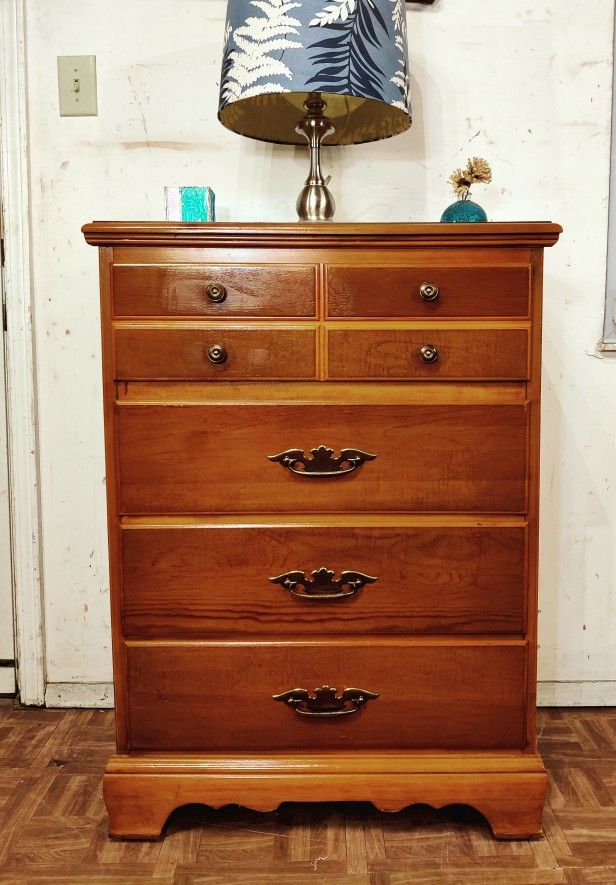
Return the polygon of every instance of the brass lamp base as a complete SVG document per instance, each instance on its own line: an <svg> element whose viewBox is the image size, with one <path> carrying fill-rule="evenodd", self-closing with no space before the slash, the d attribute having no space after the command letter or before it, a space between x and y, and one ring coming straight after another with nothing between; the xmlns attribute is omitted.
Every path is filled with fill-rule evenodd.
<svg viewBox="0 0 616 885"><path fill-rule="evenodd" d="M327 105L319 93L313 93L304 104L307 114L296 126L296 133L305 135L310 147L310 172L305 184L298 197L296 205L297 213L301 221L318 222L331 220L335 212L335 202L332 194L327 186L331 178L323 179L321 167L321 153L322 141L336 131L333 122L324 115Z"/></svg>

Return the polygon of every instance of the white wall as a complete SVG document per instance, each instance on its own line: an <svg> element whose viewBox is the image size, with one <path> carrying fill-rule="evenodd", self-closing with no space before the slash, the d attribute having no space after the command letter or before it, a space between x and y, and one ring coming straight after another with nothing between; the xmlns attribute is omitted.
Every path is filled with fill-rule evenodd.
<svg viewBox="0 0 616 885"><path fill-rule="evenodd" d="M607 292L604 331L604 342L603 346L604 350L616 351L616 148L612 150L611 164L610 193L612 197L609 208L609 215L607 279ZM611 133L612 145L616 146L616 89L612 92L612 128Z"/></svg>
<svg viewBox="0 0 616 885"><path fill-rule="evenodd" d="M544 698L616 700L616 645L613 641L616 513L616 364L594 349L601 335L605 276L612 62L613 0L438 0L434 8L409 7L415 125L409 133L388 142L328 151L341 221L436 220L450 199L446 182L452 168L477 153L493 164L495 185L476 193L494 220L553 219L567 228L560 245L546 254L546 288L541 665L541 680L566 684L542 688ZM43 505L44 582L48 679L51 699L67 699L67 683L94 683L85 698L94 702L111 677L104 505L104 480L96 252L83 244L79 226L91 219L162 219L162 192L165 183L209 183L216 191L220 220L294 220L293 203L306 169L303 150L252 143L224 130L215 119L225 3L221 0L27 0L32 192L32 214ZM99 117L59 118L57 104L56 55L93 53L98 59Z"/></svg>

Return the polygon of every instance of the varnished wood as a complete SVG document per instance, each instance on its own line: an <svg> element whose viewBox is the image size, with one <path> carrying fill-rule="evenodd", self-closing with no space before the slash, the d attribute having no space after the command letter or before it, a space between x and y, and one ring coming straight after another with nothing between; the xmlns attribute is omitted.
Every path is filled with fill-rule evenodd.
<svg viewBox="0 0 616 885"><path fill-rule="evenodd" d="M274 758L258 752L249 755L241 753L184 753L177 755L166 753L138 752L112 755L106 766L106 774L202 774L206 771L220 775L239 774L250 769L258 770L264 775L276 771L291 775L323 773L326 767L332 776L362 772L366 776L378 774L394 775L398 773L433 775L447 774L454 770L474 775L494 773L509 774L544 774L546 770L539 755L507 750L488 752L482 750L458 752L419 752L412 754L384 749L379 755L366 752L341 753L333 750L318 753L308 750L300 753L281 752Z"/></svg>
<svg viewBox="0 0 616 885"><path fill-rule="evenodd" d="M420 511L524 512L526 508L527 412L526 406L392 406L298 405L294 406L246 405L239 409L226 405L122 405L118 409L120 512L125 513L271 512ZM291 449L310 450L324 444L336 450L353 447L378 457L348 476L326 480L300 478L267 457Z"/></svg>
<svg viewBox="0 0 616 885"><path fill-rule="evenodd" d="M529 334L527 329L517 328L486 329L478 328L456 329L442 328L437 325L422 329L411 329L398 327L373 329L328 327L327 336L328 360L328 377L332 379L367 379L390 380L436 379L497 380L523 380L529 377ZM436 362L428 364L421 359L421 348L428 344L437 348L438 358Z"/></svg>
<svg viewBox="0 0 616 885"><path fill-rule="evenodd" d="M296 513L286 515L283 520L269 514L253 514L249 516L233 514L127 516L121 517L119 523L122 529L135 529L146 528L153 529L231 527L278 527L282 526L311 528L338 527L342 524L351 528L377 529L382 528L433 528L450 529L488 527L516 527L523 528L527 524L524 516L505 514L475 514L469 513L425 514L421 513L399 514L375 513L347 513L342 517L338 514L319 514Z"/></svg>
<svg viewBox="0 0 616 885"><path fill-rule="evenodd" d="M345 517L318 525L191 524L185 521L168 522L164 530L141 522L122 530L123 596L123 623L125 636L137 638L185 636L277 634L302 635L365 633L523 633L525 612L526 526L453 526L443 519L441 525L407 526L401 518L396 525L365 528L351 526ZM324 565L336 571L353 570L379 578L354 597L336 601L299 598L268 579L288 571L304 570L307 575Z"/></svg>
<svg viewBox="0 0 616 885"><path fill-rule="evenodd" d="M334 225L101 223L85 226L86 240L100 245L108 500L118 753L107 774L106 797L114 836L155 838L169 813L184 802L237 803L269 809L286 800L370 799L389 810L414 802L472 804L489 818L496 836L513 839L539 834L546 779L535 749L536 619L542 250L557 241L561 228L549 223L465 225ZM250 595L253 562L268 567L283 549L286 569L310 570L311 562L290 564L300 553L319 567L359 569L315 558L359 551L380 560L387 583L372 582L330 618L296 616L287 590L264 579L264 592ZM267 459L287 448L310 449L321 444L376 453L377 458L343 478L312 482ZM339 720L307 720L271 696L300 686L310 691L327 683L379 693L358 712ZM202 373L203 334L213 332L248 342L245 361L227 364L227 373ZM405 314L405 286L429 269L442 287L440 304L416 303ZM442 353L434 372L404 371L416 342L431 333ZM229 274L228 300L201 309L202 282L212 269ZM300 346L278 351L287 334L311 343L307 361ZM265 274L289 287L276 302L263 282ZM310 770L289 768L288 751L310 762ZM392 590L408 586L412 568L420 575L411 597ZM377 305L374 280L387 281ZM228 754L223 769L213 756L217 751Z"/></svg>
<svg viewBox="0 0 616 885"><path fill-rule="evenodd" d="M612 709L539 710L539 746L550 776L543 826L545 838L537 841L495 842L485 818L467 805L447 806L440 810L417 804L398 812L381 813L368 802L285 803L273 812L263 813L232 805L217 810L193 804L177 809L166 822L163 841L110 842L101 782L106 759L114 752L113 711L24 709L0 701L0 862L2 885L57 882L84 885L103 882L131 885L154 878L165 885L204 883L211 885L273 885L331 881L339 885L435 885L545 885L568 882L572 885L616 885L614 858L616 711ZM259 755L235 754L232 759L205 753L197 757L135 754L110 758L107 772L123 782L116 813L126 815L126 826L139 825L136 812L141 804L154 836L169 792L162 783L159 803L153 801L146 776L193 775L205 764L213 777L230 772L235 764L235 783L250 763L266 776L269 767ZM413 774L448 775L456 758L459 773L474 776L475 789L480 776L542 773L538 758L532 755L504 753L410 755L383 753L377 758L358 755L353 763L366 775L405 773L409 783ZM313 755L279 757L287 775L310 774ZM139 795L129 789L134 774L147 790ZM500 796L517 796L517 783L500 792ZM333 773L322 791L335 786ZM338 765L352 766L347 753Z"/></svg>
<svg viewBox="0 0 616 885"><path fill-rule="evenodd" d="M527 317L529 310L529 265L477 267L467 266L435 266L430 263L423 267L412 265L404 267L380 266L328 266L327 272L328 315L332 317L373 317L378 316L401 317L464 317L468 316ZM426 302L420 295L420 285L428 281L439 287L438 299Z"/></svg>
<svg viewBox="0 0 616 885"><path fill-rule="evenodd" d="M325 246L363 248L395 247L400 250L422 246L469 246L473 248L488 246L553 246L563 229L558 225L548 222L517 222L477 224L403 223L355 224L335 223L321 224L223 223L129 222L97 221L82 227L86 241L92 245L103 246L127 245L221 247L228 248L266 246L293 250L306 246L321 247Z"/></svg>
<svg viewBox="0 0 616 885"><path fill-rule="evenodd" d="M157 321L142 322L120 321L113 324L117 380L273 380L314 379L318 360L325 364L324 379L393 380L433 379L506 381L527 379L529 375L529 329L515 327L499 328L467 323L462 327L420 325L392 327L384 324L326 325L326 335L317 340L315 326L280 324L205 324L201 322ZM207 351L212 344L222 344L229 354L224 364L214 365L208 360ZM436 363L428 365L421 360L420 350L427 343L436 346L440 355ZM317 346L322 352L320 361Z"/></svg>
<svg viewBox="0 0 616 885"><path fill-rule="evenodd" d="M293 269L299 266L317 266L317 303L319 317L327 316L322 297L326 291L327 269L338 267L361 267L368 271L375 266L393 268L433 267L435 271L442 267L472 267L484 269L496 266L500 268L530 268L532 247L503 241L499 244L487 244L476 237L470 261L468 245L440 245L436 250L434 242L414 242L412 248L400 246L395 238L384 242L376 251L371 247L358 247L351 241L322 241L319 234L312 244L286 238L285 245L243 238L230 247L218 244L215 234L218 229L209 227L200 240L200 244L179 245L174 238L169 239L166 245L154 246L135 241L113 245L114 267L161 266L177 268L221 266L284 266ZM294 226L290 234L298 236Z"/></svg>
<svg viewBox="0 0 616 885"><path fill-rule="evenodd" d="M269 264L204 264L188 266L162 264L154 265L115 266L113 273L113 303L115 316L200 316L214 318L258 316L263 317L314 317L316 312L316 268L312 266ZM209 284L220 284L226 288L226 298L220 302L211 301L206 292Z"/></svg>
<svg viewBox="0 0 616 885"><path fill-rule="evenodd" d="M170 321L153 323L120 322L114 325L116 372L117 380L196 380L219 381L239 379L245 380L314 379L316 375L316 337L314 327L277 327L259 326L186 324ZM214 364L208 358L208 348L213 345L223 345L229 355L223 364Z"/></svg>
<svg viewBox="0 0 616 885"><path fill-rule="evenodd" d="M260 403L283 405L311 404L316 405L462 405L466 404L503 405L527 404L526 383L508 383L474 384L442 382L437 385L418 381L411 384L391 382L385 385L358 382L352 384L333 382L325 384L303 384L288 382L273 384L254 383L250 384L228 382L224 385L207 385L200 383L127 383L121 382L116 385L117 400L120 405L161 403L178 405L193 404L226 404L238 406Z"/></svg>
<svg viewBox="0 0 616 885"><path fill-rule="evenodd" d="M450 804L471 804L487 818L495 836L500 839L515 839L541 836L541 820L548 780L545 774L468 774L455 771L453 759L451 769L440 775L407 774L403 771L388 776L334 771L324 762L322 773L291 775L276 772L274 784L264 780L258 768L243 769L239 777L202 774L131 775L127 776L107 774L104 783L104 795L110 818L110 835L136 839L158 839L170 813L179 806L201 801L205 795L212 798L211 804L217 808L232 803L246 805L259 811L272 812L282 801L317 802L348 802L359 791L382 812L398 812L410 804L420 802L438 809ZM156 806L149 801L153 791L157 797Z"/></svg>
<svg viewBox="0 0 616 885"><path fill-rule="evenodd" d="M408 640L375 638L370 641L344 639L323 644L318 639L311 642L128 642L129 746L134 750L196 751L217 750L267 750L330 749L349 752L355 749L373 749L377 754L385 749L523 749L525 742L525 701L526 643L521 640ZM379 693L379 697L351 716L316 719L300 715L271 696L296 688L313 689L329 684L341 689L353 687Z"/></svg>
<svg viewBox="0 0 616 885"><path fill-rule="evenodd" d="M116 392L114 344L112 330L112 290L113 252L111 248L100 248L99 261L101 304L102 358L103 390L108 540L110 583L112 590L110 595L112 626L112 648L116 715L115 720L117 749L121 751L127 747L126 711L127 707L127 689L124 674L126 669L125 648L120 627L122 614L122 603L119 591L121 584L121 564L118 513L117 456L116 445L115 398Z"/></svg>
<svg viewBox="0 0 616 885"><path fill-rule="evenodd" d="M529 495L528 508L529 523L528 550L527 621L526 631L531 647L536 647L538 642L539 540L541 431L542 350L543 295L543 267L544 257L543 250L535 249L531 255L532 316L534 333L532 342L531 359L531 375L528 386L528 392L531 405L529 445L528 484ZM527 719L527 738L531 746L536 745L537 654L530 656L527 677L528 714Z"/></svg>

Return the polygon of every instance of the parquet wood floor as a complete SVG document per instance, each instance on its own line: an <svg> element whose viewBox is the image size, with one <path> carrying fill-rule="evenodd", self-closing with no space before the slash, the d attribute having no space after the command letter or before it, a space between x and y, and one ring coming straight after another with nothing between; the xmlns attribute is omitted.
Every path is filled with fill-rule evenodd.
<svg viewBox="0 0 616 885"><path fill-rule="evenodd" d="M0 705L0 885L90 883L121 883L127 885L152 880L163 885L300 885L323 882L339 885L447 885L616 885L616 709L539 711L540 747L551 773L549 797L544 819L545 839L536 842L496 843L481 816L469 808L452 808L437 812L418 806L397 814L382 814L365 804L286 805L269 815L231 807L216 811L195 805L176 812L168 823L165 839L159 843L122 843L108 841L100 775L113 748L113 715L112 711L21 709L7 702Z"/></svg>

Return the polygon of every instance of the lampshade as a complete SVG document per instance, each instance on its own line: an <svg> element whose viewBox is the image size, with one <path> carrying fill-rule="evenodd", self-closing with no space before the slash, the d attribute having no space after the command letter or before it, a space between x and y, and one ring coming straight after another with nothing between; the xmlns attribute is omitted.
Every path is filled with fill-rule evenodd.
<svg viewBox="0 0 616 885"><path fill-rule="evenodd" d="M318 93L327 104L327 117L335 125L335 132L328 139L328 144L347 144L367 142L394 136L408 129L411 124L406 23L404 0L229 0L220 94L219 119L227 128L247 137L281 144L305 144L305 137L296 131L298 120L305 114L304 103L311 94Z"/></svg>

